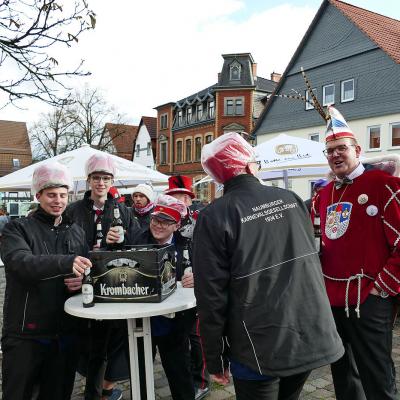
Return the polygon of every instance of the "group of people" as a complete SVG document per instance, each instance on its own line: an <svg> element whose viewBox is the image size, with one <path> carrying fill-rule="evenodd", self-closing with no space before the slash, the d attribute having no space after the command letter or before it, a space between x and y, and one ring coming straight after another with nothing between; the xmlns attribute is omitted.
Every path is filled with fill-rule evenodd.
<svg viewBox="0 0 400 400"><path fill-rule="evenodd" d="M82 321L67 315L63 310L65 299L80 291L85 270L92 267L88 253L99 248L110 248L121 239L121 232L111 225L113 210L118 207L124 227L124 244L174 244L177 253L176 274L183 287L194 288L197 301L197 309L177 313L173 320L162 316L151 318L153 353L159 352L174 400L196 400L208 395L210 380L225 385L233 378L237 400L297 400L311 370L330 363L337 400L392 400L396 398L395 371L391 355L394 300L400 290L400 179L380 168L366 167L360 162L361 147L341 114L330 106L325 152L332 174L330 182L323 181L312 202L311 217L303 201L293 192L264 185L257 179L258 165L254 148L238 133L226 133L203 147L201 159L204 170L224 188L224 195L199 212L191 209L193 194L190 177L170 176L168 189L155 200L151 186L142 183L133 189L131 209L109 194L116 171L111 157L94 155L85 165L89 189L83 199L68 205L68 192L72 187L70 175L63 165L40 166L34 172L32 186L40 207L28 217L11 221L4 228L1 247L6 276L2 346L3 400L30 400L36 391L39 400L70 400L77 369L86 377L85 400L120 400L122 396L115 383L128 377L126 326L123 321ZM312 218L320 218L322 235L320 255L315 246ZM139 346L141 397L146 399L143 348ZM183 253L188 250L194 270L184 269ZM96 235L101 224L101 236Z"/></svg>

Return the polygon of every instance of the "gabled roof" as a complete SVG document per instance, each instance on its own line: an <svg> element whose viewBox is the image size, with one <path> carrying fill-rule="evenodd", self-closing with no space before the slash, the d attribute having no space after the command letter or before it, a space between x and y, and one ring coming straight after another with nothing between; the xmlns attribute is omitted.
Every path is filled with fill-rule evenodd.
<svg viewBox="0 0 400 400"><path fill-rule="evenodd" d="M334 6L345 16L349 19L366 35L391 57L396 63L400 63L400 21L347 3L337 0L328 0Z"/></svg>
<svg viewBox="0 0 400 400"><path fill-rule="evenodd" d="M155 139L156 138L157 130L157 118L155 117L149 117L143 116L139 125L138 130L139 130L141 125L145 125L149 133L151 139Z"/></svg>
<svg viewBox="0 0 400 400"><path fill-rule="evenodd" d="M262 123L276 97L273 95L279 92L286 80L288 74L302 50L328 5L330 4L336 8L379 47L389 55L396 63L400 63L400 21L352 5L338 0L323 0L318 10L285 70L272 95L267 102L252 132L256 134L259 127Z"/></svg>
<svg viewBox="0 0 400 400"><path fill-rule="evenodd" d="M105 123L105 129L110 135L112 139L113 144L116 150L116 155L124 158L130 160L132 159L132 152L133 144L136 138L138 131L138 126L129 125L121 124Z"/></svg>

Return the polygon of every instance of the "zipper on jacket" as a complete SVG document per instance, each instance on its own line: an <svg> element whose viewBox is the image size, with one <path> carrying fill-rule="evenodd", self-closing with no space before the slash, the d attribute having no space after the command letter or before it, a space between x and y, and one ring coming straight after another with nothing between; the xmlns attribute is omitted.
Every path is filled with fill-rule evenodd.
<svg viewBox="0 0 400 400"><path fill-rule="evenodd" d="M29 294L29 290L26 295L25 303L24 307L23 318L21 329L21 332L24 332L25 319L26 315L26 311Z"/></svg>

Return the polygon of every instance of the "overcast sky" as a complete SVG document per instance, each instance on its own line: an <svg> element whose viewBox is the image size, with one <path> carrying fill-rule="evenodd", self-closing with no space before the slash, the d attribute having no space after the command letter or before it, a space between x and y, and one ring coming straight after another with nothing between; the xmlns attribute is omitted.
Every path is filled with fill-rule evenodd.
<svg viewBox="0 0 400 400"><path fill-rule="evenodd" d="M85 60L84 67L92 73L89 78L75 78L67 82L69 86L82 87L87 83L92 87L101 88L107 101L121 113L126 115L128 122L137 124L142 116L157 116L154 107L172 101L177 101L217 82L217 73L221 71L223 59L220 54L250 52L258 66L257 75L270 79L271 72L283 72L321 3L317 0L203 0L199 2L192 0L113 0L92 0L88 2L97 15L96 29L81 36L77 45L56 55L60 62L75 64L81 59ZM37 101L19 103L26 111L10 106L0 111L0 119L6 120L27 121L28 127L39 118L39 113L49 111L49 107ZM400 9L398 0L348 0L350 3L400 20Z"/></svg>

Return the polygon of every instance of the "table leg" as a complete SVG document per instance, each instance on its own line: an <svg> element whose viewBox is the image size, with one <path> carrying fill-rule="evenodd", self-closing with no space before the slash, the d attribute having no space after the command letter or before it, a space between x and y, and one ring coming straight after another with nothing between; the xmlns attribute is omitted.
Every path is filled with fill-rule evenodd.
<svg viewBox="0 0 400 400"><path fill-rule="evenodd" d="M137 337L135 336L136 324L136 319L127 319L128 333L129 352L129 356L131 379L131 396L132 400L140 400L140 382L139 373L138 350Z"/></svg>
<svg viewBox="0 0 400 400"><path fill-rule="evenodd" d="M153 355L151 333L151 329L150 318L143 318L143 330L144 344L145 366L146 379L147 391L147 400L154 400L155 398L154 380L153 359Z"/></svg>
<svg viewBox="0 0 400 400"><path fill-rule="evenodd" d="M140 385L137 337L143 337L144 341L144 347L145 369L147 400L155 400L154 380L153 359L150 318L143 318L143 328L136 328L136 319L127 319L128 329L129 353L131 376L131 394L132 400L140 400Z"/></svg>

